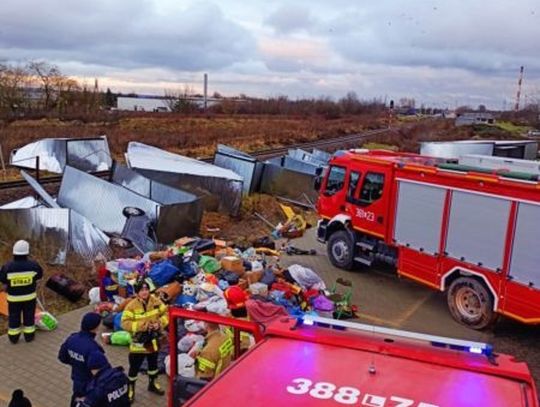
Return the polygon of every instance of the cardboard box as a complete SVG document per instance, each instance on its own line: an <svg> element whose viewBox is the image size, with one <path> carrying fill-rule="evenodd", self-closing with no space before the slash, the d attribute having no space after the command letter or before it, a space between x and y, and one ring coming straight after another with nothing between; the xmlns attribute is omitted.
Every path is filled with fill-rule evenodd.
<svg viewBox="0 0 540 407"><path fill-rule="evenodd" d="M263 271L261 270L257 271L249 271L245 272L245 278L246 278L249 285L259 282L262 278L263 274Z"/></svg>
<svg viewBox="0 0 540 407"><path fill-rule="evenodd" d="M221 265L224 270L230 271L235 273L241 276L242 275L244 274L245 270L243 266L243 262L240 258L232 256L226 256L221 259Z"/></svg>

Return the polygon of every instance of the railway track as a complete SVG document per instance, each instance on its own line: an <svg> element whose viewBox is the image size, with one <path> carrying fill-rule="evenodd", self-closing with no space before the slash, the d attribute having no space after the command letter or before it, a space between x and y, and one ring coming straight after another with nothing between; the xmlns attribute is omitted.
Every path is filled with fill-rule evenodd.
<svg viewBox="0 0 540 407"><path fill-rule="evenodd" d="M273 158L287 153L288 150L298 148L302 149L315 148L325 149L326 148L338 148L347 144L357 142L372 136L375 136L387 132L387 128L367 131L362 133L320 140L304 143L295 144L287 146L270 149L262 150L250 153L250 155L262 160ZM28 183L24 180L15 180L11 181L0 182L0 190L17 189L17 188L28 187ZM39 182L41 185L59 183L62 179L62 175L57 175L39 178ZM93 175L103 178L107 178L111 175L109 171L92 172ZM213 157L206 157L201 160L209 163L213 161ZM31 173L33 170L27 170Z"/></svg>

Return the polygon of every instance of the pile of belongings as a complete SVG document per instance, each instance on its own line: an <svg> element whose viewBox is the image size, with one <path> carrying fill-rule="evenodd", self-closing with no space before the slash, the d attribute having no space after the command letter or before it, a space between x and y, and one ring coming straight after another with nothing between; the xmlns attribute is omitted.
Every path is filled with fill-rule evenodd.
<svg viewBox="0 0 540 407"><path fill-rule="evenodd" d="M280 223L277 225L272 233L273 237L278 238L295 238L303 236L304 233L308 225L306 221L302 215L295 213L291 207L286 205L280 204L280 206L285 215L287 219L284 223Z"/></svg>
<svg viewBox="0 0 540 407"><path fill-rule="evenodd" d="M282 268L279 264L279 252L268 247L233 248L227 242L211 239L181 238L161 251L147 253L141 258L118 259L104 263L98 270L100 286L92 289L89 295L97 310L104 318L104 324L113 331L103 335L104 341L113 345L128 346L131 340L128 332L122 331L121 322L123 309L134 295L134 283L143 278L165 304L239 318L246 318L265 324L277 317L290 315L300 316L307 312L333 318L338 309L331 296L336 293L328 290L322 279L311 269L298 265ZM183 359L183 366L190 372L190 349L200 345L205 332L204 324L185 321L178 346ZM165 371L167 354L166 337L163 337L163 350L161 369ZM248 336L241 339L245 350L255 342ZM338 317L347 317L343 312Z"/></svg>

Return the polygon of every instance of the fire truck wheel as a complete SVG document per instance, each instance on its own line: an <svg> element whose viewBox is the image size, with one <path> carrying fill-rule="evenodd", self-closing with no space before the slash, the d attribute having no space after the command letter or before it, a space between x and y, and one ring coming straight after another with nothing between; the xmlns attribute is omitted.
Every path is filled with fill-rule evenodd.
<svg viewBox="0 0 540 407"><path fill-rule="evenodd" d="M467 277L461 277L452 282L447 292L447 300L450 312L457 321L471 328L479 330L487 327L495 322L497 315L493 310L493 301L491 296L484 284L473 278Z"/></svg>
<svg viewBox="0 0 540 407"><path fill-rule="evenodd" d="M332 234L329 239L327 245L327 252L330 260L333 265L339 268L349 270L353 268L354 262L354 254L353 250L354 248L352 240L349 234L345 231L341 230Z"/></svg>

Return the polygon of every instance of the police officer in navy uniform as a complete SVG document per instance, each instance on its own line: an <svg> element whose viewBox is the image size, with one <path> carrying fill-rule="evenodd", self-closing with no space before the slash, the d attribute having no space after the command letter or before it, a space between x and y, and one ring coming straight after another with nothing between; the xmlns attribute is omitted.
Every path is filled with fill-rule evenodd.
<svg viewBox="0 0 540 407"><path fill-rule="evenodd" d="M34 339L35 330L36 288L37 281L43 277L43 271L40 265L36 262L28 258L30 251L30 247L28 241L20 240L14 244L13 249L14 259L3 266L0 270L0 282L6 285L7 289L8 312L9 316L8 331L9 340L15 345L18 341L22 331L26 341L29 342ZM21 313L23 325L21 328Z"/></svg>
<svg viewBox="0 0 540 407"><path fill-rule="evenodd" d="M86 389L85 397L78 400L77 407L128 407L130 404L128 397L128 379L122 367L112 368L103 353L94 353L89 357L88 366L92 372L93 377Z"/></svg>
<svg viewBox="0 0 540 407"><path fill-rule="evenodd" d="M92 375L91 370L88 365L89 357L97 353L104 355L104 350L95 340L97 329L100 325L101 319L100 315L93 312L86 313L81 322L81 331L73 334L68 337L61 346L58 356L58 358L62 363L70 365L72 369L71 377L73 382L73 393L71 403L72 407L76 406L75 399L85 395L87 385L92 379Z"/></svg>

